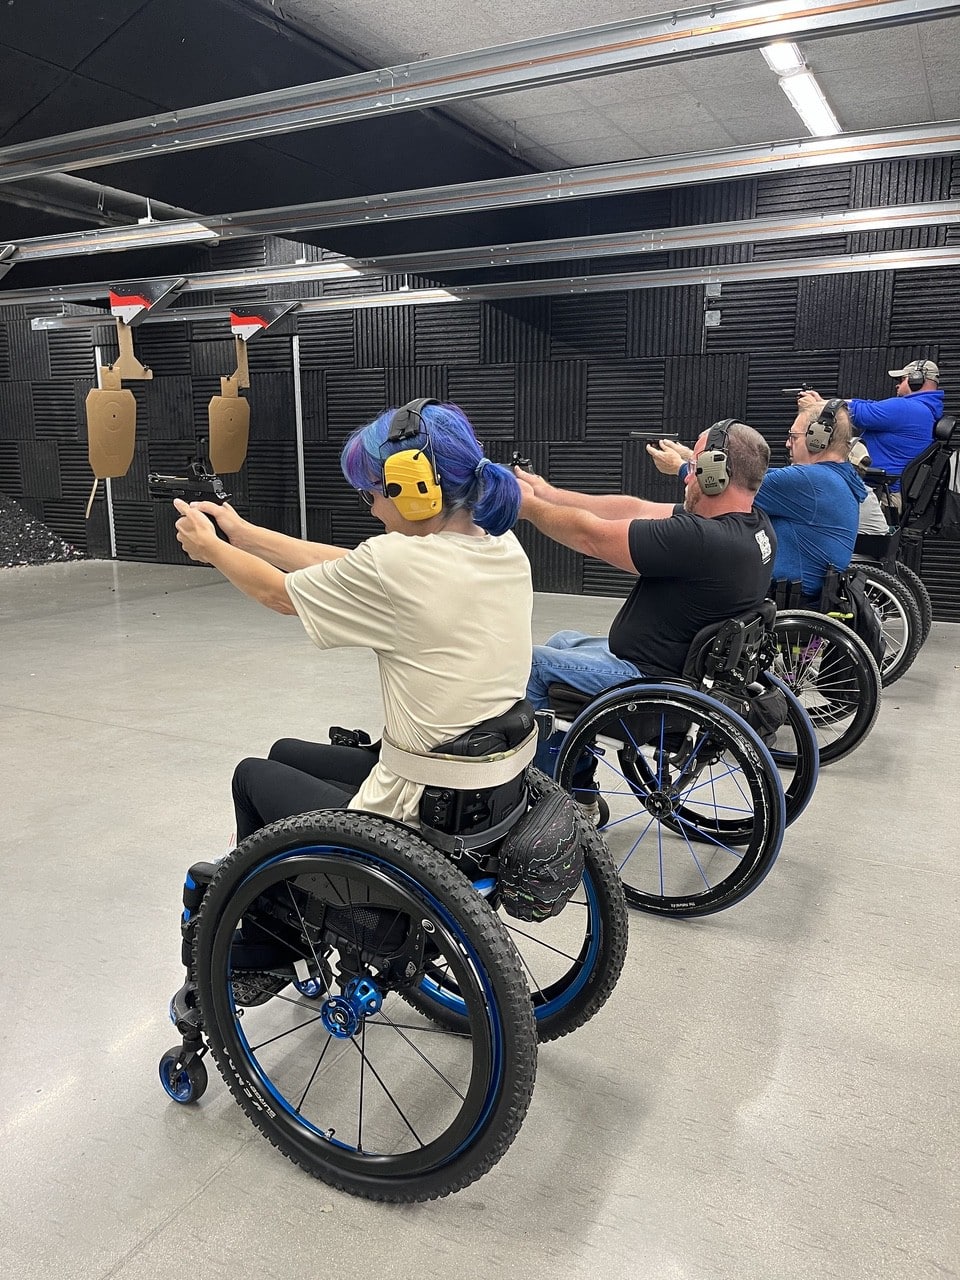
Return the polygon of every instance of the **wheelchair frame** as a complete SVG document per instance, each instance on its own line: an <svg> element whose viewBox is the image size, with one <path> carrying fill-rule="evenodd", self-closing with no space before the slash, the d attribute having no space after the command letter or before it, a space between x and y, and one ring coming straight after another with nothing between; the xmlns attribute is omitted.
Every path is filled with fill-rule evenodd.
<svg viewBox="0 0 960 1280"><path fill-rule="evenodd" d="M592 698L563 686L552 686L548 715L565 736L557 751L554 776L569 791L591 794L581 783L588 763L593 760L603 831L616 856L627 902L639 909L678 916L704 915L730 907L756 888L772 867L780 848L786 824L800 815L812 795L819 771L815 732L797 698L764 668L772 651L773 603L705 630L695 637L682 681L630 680ZM747 709L752 695L777 685L787 698L786 741L774 742L774 755L736 708ZM643 830L633 836L638 816Z"/></svg>
<svg viewBox="0 0 960 1280"><path fill-rule="evenodd" d="M209 1049L239 1105L280 1150L316 1176L356 1195L401 1202L431 1199L467 1186L501 1157L519 1130L533 1086L537 1040L555 1039L583 1024L606 1002L622 970L627 944L626 912L615 869L602 839L575 813L586 854L581 890L554 919L513 929L499 914L491 847L478 849L471 880L444 852L407 826L372 815L329 809L271 824L238 846L221 864L196 864L184 887L183 956L188 980L171 1001L171 1017L183 1039L160 1059L161 1084L181 1104L198 1100L207 1085L204 1058ZM534 801L556 784L530 768L527 781ZM367 1036L394 1042L390 1054L366 1049ZM547 977L529 953L539 947L552 963ZM359 1069L359 1117L350 1113Z"/></svg>

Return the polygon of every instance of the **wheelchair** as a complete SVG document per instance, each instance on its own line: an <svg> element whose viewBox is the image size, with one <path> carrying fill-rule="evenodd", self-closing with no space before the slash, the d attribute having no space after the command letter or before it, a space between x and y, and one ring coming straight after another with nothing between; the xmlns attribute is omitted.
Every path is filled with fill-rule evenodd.
<svg viewBox="0 0 960 1280"><path fill-rule="evenodd" d="M598 803L600 828L616 860L627 903L640 910L679 917L701 916L723 910L742 900L764 880L779 853L786 825L801 815L816 787L819 765L815 731L797 695L769 669L773 659L775 604L767 600L759 609L702 630L692 642L681 680L638 678L613 687L594 698L560 683L549 686L545 733L564 732L555 749L554 778L582 802Z"/></svg>
<svg viewBox="0 0 960 1280"><path fill-rule="evenodd" d="M818 746L820 766L832 764L850 754L868 735L876 721L881 704L882 684L880 669L866 644L846 622L816 611L789 607L778 609L773 627L775 646L771 670L791 691L802 704L812 724ZM784 756L789 759L791 750L785 747Z"/></svg>
<svg viewBox="0 0 960 1280"><path fill-rule="evenodd" d="M539 1040L555 1039L582 1025L606 1002L620 975L627 947L626 910L615 867L602 839L551 781L531 766L504 785L467 792L426 788L430 822L419 833L388 818L344 810L321 810L276 822L255 833L218 864L196 863L184 882L181 953L188 980L171 1001L170 1015L183 1039L160 1059L160 1082L173 1101L198 1101L208 1083L204 1057L209 1050L235 1099L253 1122L284 1154L315 1176L351 1194L391 1202L423 1202L461 1189L489 1170L512 1144L530 1104ZM508 847L526 814L562 798L565 838L582 851L579 886L555 915L506 917Z"/></svg>
<svg viewBox="0 0 960 1280"><path fill-rule="evenodd" d="M898 475L870 467L861 472L866 482L876 491L890 524L890 533L859 535L855 546L854 563L870 570L878 585L872 601L882 620L890 657L881 665L885 686L906 672L929 635L933 614L931 598L918 573L925 536L938 534L953 517L947 505L951 460L960 447L960 437L954 417L944 416L934 425L933 442ZM892 485L900 480L901 505L899 512L891 501Z"/></svg>

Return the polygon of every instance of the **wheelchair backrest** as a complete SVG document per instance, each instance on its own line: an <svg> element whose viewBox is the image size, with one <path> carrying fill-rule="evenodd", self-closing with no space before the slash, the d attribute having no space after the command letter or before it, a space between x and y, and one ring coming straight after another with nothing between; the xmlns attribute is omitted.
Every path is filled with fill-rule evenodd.
<svg viewBox="0 0 960 1280"><path fill-rule="evenodd" d="M938 525L942 517L942 500L949 482L951 456L960 446L960 434L957 430L955 418L945 415L934 426L934 442L904 468L901 481L902 507L901 526L917 533L921 533Z"/></svg>
<svg viewBox="0 0 960 1280"><path fill-rule="evenodd" d="M755 680L761 665L761 656L766 642L772 630L776 614L776 606L773 600L764 600L758 608L701 629L691 642L683 672L684 677L696 682L724 680L730 678L738 685L746 685Z"/></svg>

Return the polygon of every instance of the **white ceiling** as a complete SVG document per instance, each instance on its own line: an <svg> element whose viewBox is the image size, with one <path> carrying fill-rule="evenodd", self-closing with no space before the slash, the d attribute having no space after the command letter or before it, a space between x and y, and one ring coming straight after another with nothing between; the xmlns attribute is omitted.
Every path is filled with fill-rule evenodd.
<svg viewBox="0 0 960 1280"><path fill-rule="evenodd" d="M446 110L538 168L546 169L803 137L806 133L758 50L730 54L457 103ZM316 34L319 39L373 69L664 11L664 0L524 0L523 4L492 0L284 0L260 2ZM960 117L960 17L800 43L802 49L846 133Z"/></svg>

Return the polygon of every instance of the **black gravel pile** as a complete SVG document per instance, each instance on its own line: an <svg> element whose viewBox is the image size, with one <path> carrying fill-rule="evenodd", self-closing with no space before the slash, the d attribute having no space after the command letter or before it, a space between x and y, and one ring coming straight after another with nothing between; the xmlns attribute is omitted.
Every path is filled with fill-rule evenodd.
<svg viewBox="0 0 960 1280"><path fill-rule="evenodd" d="M74 560L86 558L84 553L52 532L46 525L23 509L16 501L0 493L0 567L16 567Z"/></svg>

